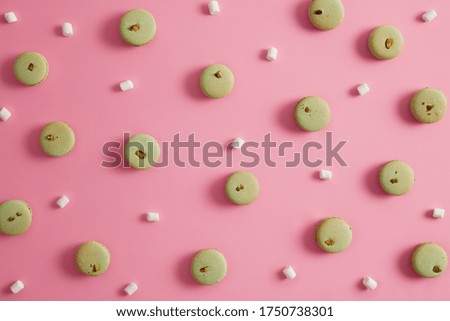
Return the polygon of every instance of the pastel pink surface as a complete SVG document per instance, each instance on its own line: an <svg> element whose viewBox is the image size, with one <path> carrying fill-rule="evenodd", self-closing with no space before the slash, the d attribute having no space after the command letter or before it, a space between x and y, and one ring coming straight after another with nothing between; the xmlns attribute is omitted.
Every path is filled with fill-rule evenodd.
<svg viewBox="0 0 450 321"><path fill-rule="evenodd" d="M307 17L308 0L269 1L265 0L220 1L221 14L210 17L205 0L99 1L4 0L0 4L0 12L14 11L20 21L14 24L0 23L0 38L3 44L0 56L0 104L14 113L7 122L0 122L1 177L0 201L15 198L26 200L33 207L33 224L27 233L19 237L0 236L0 300L449 300L450 272L434 280L416 277L408 260L415 244L434 241L450 251L449 219L436 220L431 217L433 207L450 208L450 150L448 146L450 114L437 124L425 125L414 122L407 105L412 94L421 87L434 86L450 96L449 55L450 4L447 0L409 1L345 1L345 21L334 31L322 32L313 28ZM261 195L251 206L231 206L223 192L226 176L239 168L237 153L233 168L180 168L173 166L146 171L101 168L103 143L120 140L124 132L149 134L161 141L170 141L178 131L183 139L193 132L201 142L216 141L224 144L238 136L259 142L268 131L279 142L292 140L297 148L312 140L325 144L325 131L307 134L298 129L293 118L294 103L306 95L319 95L330 103L332 116L327 130L333 132L333 141L348 140L341 152L349 167L332 166L333 181L320 181L317 168L260 165L251 170L260 179ZM123 43L117 30L121 14L132 8L144 8L153 13L159 30L150 45L136 49ZM211 247L224 252L230 269L224 282L208 288L195 283L189 275L190 258L196 251ZM341 216L352 226L354 241L345 252L333 255L320 252L314 241L315 224L327 216ZM63 120L72 126L78 139L74 151L64 158L54 159L42 154L37 138L44 123ZM411 164L417 178L411 192L401 197L386 196L377 184L377 172L384 162L398 158ZM91 239L107 244L113 257L108 272L93 279L78 273L74 261L76 246ZM382 24L393 24L403 32L405 49L394 61L378 61L371 57L366 44L370 30ZM47 81L35 87L23 87L13 78L12 67L15 56L31 49L45 54L51 67ZM204 99L198 86L200 71L210 63L224 63L233 70L236 81L232 95L220 100ZM368 274L380 285L375 291L364 290L361 279ZM432 6L440 16L426 24L419 17ZM285 280L280 270L291 264L298 274L295 280ZM68 39L61 35L61 23L72 22L75 35ZM356 96L356 86L366 81L372 90L365 97ZM129 299L122 290L130 282L136 282L140 289ZM136 86L132 91L120 92L117 84L130 78ZM278 61L265 61L266 48L278 47ZM20 278L26 289L14 296L8 287ZM145 212L159 211L161 222L146 223ZM62 210L54 204L63 193L72 201Z"/></svg>

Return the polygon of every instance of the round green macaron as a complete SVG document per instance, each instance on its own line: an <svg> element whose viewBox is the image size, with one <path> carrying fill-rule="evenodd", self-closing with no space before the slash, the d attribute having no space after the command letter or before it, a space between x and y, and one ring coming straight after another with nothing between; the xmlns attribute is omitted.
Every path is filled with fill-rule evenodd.
<svg viewBox="0 0 450 321"><path fill-rule="evenodd" d="M348 248L351 243L352 239L352 230L350 226L346 221L339 217L333 217L322 220L317 227L316 231L315 236L316 241L319 247L323 250L330 253L336 253L341 252Z"/></svg>
<svg viewBox="0 0 450 321"><path fill-rule="evenodd" d="M160 147L156 139L149 135L145 134L138 134L131 137L127 143L124 150L125 157L128 163L132 168L144 170L153 167L157 162L160 156Z"/></svg>
<svg viewBox="0 0 450 321"><path fill-rule="evenodd" d="M307 96L300 100L297 104L295 110L294 116L297 123L299 127L306 131L318 131L326 127L330 119L330 109L328 103L323 99L319 97L315 96Z"/></svg>
<svg viewBox="0 0 450 321"><path fill-rule="evenodd" d="M107 270L110 263L111 257L108 248L104 245L96 241L90 241L82 244L78 249L76 255L76 264L80 271L84 274L91 276L98 276L102 274Z"/></svg>
<svg viewBox="0 0 450 321"><path fill-rule="evenodd" d="M26 232L29 228L32 222L32 212L31 208L28 204L23 201L19 200L9 200L0 204L0 233L11 236L15 236L20 235Z"/></svg>
<svg viewBox="0 0 450 321"><path fill-rule="evenodd" d="M321 30L331 30L336 28L340 25L344 18L345 12L344 7L341 0L312 0L310 4L308 13L311 23L317 28Z"/></svg>
<svg viewBox="0 0 450 321"><path fill-rule="evenodd" d="M135 46L142 46L147 44L155 37L157 28L155 20L151 13L143 9L132 9L124 14L121 19L120 24L120 33L124 41L129 44Z"/></svg>
<svg viewBox="0 0 450 321"><path fill-rule="evenodd" d="M48 75L49 67L48 63L45 57L41 54L37 52L29 51L21 54L16 58L13 69L16 79L21 83L28 86L33 86L38 84L44 81Z"/></svg>
<svg viewBox="0 0 450 321"><path fill-rule="evenodd" d="M191 273L194 279L200 283L204 285L212 285L218 283L224 279L227 273L227 263L225 258L223 254L217 250L213 249L205 249L198 252L193 258L191 262Z"/></svg>
<svg viewBox="0 0 450 321"><path fill-rule="evenodd" d="M42 150L48 155L54 157L59 157L64 156L71 152L75 144L75 134L70 126L63 122L58 121L56 122L52 122L47 124L41 131L39 139Z"/></svg>
<svg viewBox="0 0 450 321"><path fill-rule="evenodd" d="M238 205L247 205L255 201L259 194L260 187L257 179L252 173L244 171L240 171L234 173L228 177L225 187L225 192L230 201Z"/></svg>
<svg viewBox="0 0 450 321"><path fill-rule="evenodd" d="M414 183L415 178L414 173L411 167L406 163L402 161L397 160L393 160L385 164L380 171L379 176L379 182L384 191L389 194L398 196L406 193L410 190Z"/></svg>
<svg viewBox="0 0 450 321"><path fill-rule="evenodd" d="M411 258L412 265L414 270L418 275L429 278L434 278L439 276L443 274L447 267L448 262L448 258L445 250L439 245L435 243L424 243L417 246L414 251Z"/></svg>
<svg viewBox="0 0 450 321"><path fill-rule="evenodd" d="M383 60L393 59L400 54L403 48L404 44L404 40L402 34L398 29L393 26L388 25L384 25L374 29L369 35L368 44L369 49L373 56L378 59Z"/></svg>
<svg viewBox="0 0 450 321"><path fill-rule="evenodd" d="M234 84L234 76L231 70L227 66L220 64L212 64L205 68L201 75L200 80L200 85L201 89L205 96L212 98L222 98L228 96L231 92L233 88Z"/></svg>
<svg viewBox="0 0 450 321"><path fill-rule="evenodd" d="M410 102L410 109L412 114L417 121L423 123L434 123L440 120L444 117L447 107L447 100L445 95L439 89L427 87L420 90L415 93Z"/></svg>

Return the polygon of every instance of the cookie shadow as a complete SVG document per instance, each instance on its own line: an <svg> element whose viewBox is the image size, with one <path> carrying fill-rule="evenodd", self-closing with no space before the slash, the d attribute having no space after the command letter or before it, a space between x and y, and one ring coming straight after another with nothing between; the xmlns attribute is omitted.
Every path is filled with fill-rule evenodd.
<svg viewBox="0 0 450 321"><path fill-rule="evenodd" d="M58 25L55 25L53 28L53 32L55 36L62 37L64 37L62 33L62 26Z"/></svg>
<svg viewBox="0 0 450 321"><path fill-rule="evenodd" d="M413 96L414 96L415 92L411 92L407 94L405 94L399 99L397 107L398 108L398 112L403 121L413 125L416 125L421 124L417 121L416 121L412 114L410 110L410 101Z"/></svg>
<svg viewBox="0 0 450 321"><path fill-rule="evenodd" d="M410 248L409 248L402 253L399 257L398 263L398 267L401 273L405 276L411 279L415 279L417 280L421 279L421 278L414 270L412 266L411 259L412 254L415 248L415 246Z"/></svg>
<svg viewBox="0 0 450 321"><path fill-rule="evenodd" d="M183 256L179 262L177 267L176 272L178 278L183 284L194 287L198 285L198 284L193 278L190 271L191 263L193 256L197 253L193 252L192 254Z"/></svg>
<svg viewBox="0 0 450 321"><path fill-rule="evenodd" d="M281 126L289 131L293 133L297 133L302 132L302 131L297 124L295 120L295 107L298 102L298 100L288 102L280 107L277 111L278 113L277 118Z"/></svg>
<svg viewBox="0 0 450 321"><path fill-rule="evenodd" d="M39 126L32 129L26 137L26 141L25 144L27 147L27 151L33 155L31 156L37 157L42 159L46 159L49 158L42 150L40 146L39 140L40 134L41 131L43 126Z"/></svg>
<svg viewBox="0 0 450 321"><path fill-rule="evenodd" d="M313 26L309 18L309 6L311 2L311 0L305 0L298 3L294 11L294 17L298 24L303 28L312 32L319 32L319 30Z"/></svg>
<svg viewBox="0 0 450 321"><path fill-rule="evenodd" d="M201 100L205 100L206 98L205 96L201 90L200 85L200 79L203 69L204 68L195 68L197 69L193 70L186 75L185 82L185 89L189 96L190 96L195 99Z"/></svg>
<svg viewBox="0 0 450 321"><path fill-rule="evenodd" d="M264 61L268 61L269 62L267 59L267 49L261 49L259 52L259 59Z"/></svg>
<svg viewBox="0 0 450 321"><path fill-rule="evenodd" d="M219 177L212 181L210 188L208 189L211 193L211 197L214 201L216 203L223 206L231 207L238 206L238 205L233 204L228 198L225 192L225 187L228 176L229 175L223 175Z"/></svg>
<svg viewBox="0 0 450 321"><path fill-rule="evenodd" d="M17 56L12 56L6 58L1 65L1 77L8 86L15 87L23 87L25 86L21 84L15 79L13 68L16 57Z"/></svg>
<svg viewBox="0 0 450 321"><path fill-rule="evenodd" d="M116 14L111 16L104 22L101 36L101 40L106 42L108 44L117 48L125 48L134 47L125 43L120 34L120 29L119 29L121 17L122 17L123 13L119 13L121 14Z"/></svg>
<svg viewBox="0 0 450 321"><path fill-rule="evenodd" d="M360 84L356 85L350 89L348 91L349 96L356 97L360 96L357 89L357 85L358 87L359 85Z"/></svg>
<svg viewBox="0 0 450 321"><path fill-rule="evenodd" d="M4 295L8 295L12 294L11 289L10 290L11 285L5 285L2 289L1 293Z"/></svg>
<svg viewBox="0 0 450 321"><path fill-rule="evenodd" d="M371 28L361 33L357 36L356 43L356 49L359 55L363 58L367 60L374 61L379 60L372 56L368 46L368 39L370 34L373 29L374 28Z"/></svg>
<svg viewBox="0 0 450 321"><path fill-rule="evenodd" d="M422 17L425 12L421 12L423 13L419 13L415 18L416 21L423 23L425 22Z"/></svg>
<svg viewBox="0 0 450 321"><path fill-rule="evenodd" d="M61 253L60 258L60 266L62 270L66 272L69 276L76 278L81 278L84 276L78 269L76 265L75 258L78 249L78 245L73 245L68 247Z"/></svg>
<svg viewBox="0 0 450 321"><path fill-rule="evenodd" d="M117 83L111 86L111 91L114 92L122 92L121 88L120 87L120 83Z"/></svg>
<svg viewBox="0 0 450 321"><path fill-rule="evenodd" d="M365 177L365 181L367 189L373 194L378 196L381 197L388 197L389 195L384 191L380 185L379 180L379 173L384 164L380 164L378 165L373 167L368 171L366 176Z"/></svg>
<svg viewBox="0 0 450 321"><path fill-rule="evenodd" d="M364 286L362 279L361 279L356 283L355 287L359 290L361 291L365 291L369 290Z"/></svg>
<svg viewBox="0 0 450 321"><path fill-rule="evenodd" d="M324 254L324 251L320 249L316 242L315 235L317 227L320 222L320 220L317 221L313 223L309 223L305 229L301 234L301 238L300 241L309 252L316 254Z"/></svg>

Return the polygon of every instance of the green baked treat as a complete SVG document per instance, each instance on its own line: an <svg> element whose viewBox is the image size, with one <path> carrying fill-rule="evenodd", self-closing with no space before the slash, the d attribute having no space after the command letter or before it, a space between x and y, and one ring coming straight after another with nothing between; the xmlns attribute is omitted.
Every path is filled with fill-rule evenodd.
<svg viewBox="0 0 450 321"><path fill-rule="evenodd" d="M129 165L134 168L143 170L148 169L154 166L158 162L160 155L160 147L158 143L155 138L146 134L138 134L131 137L127 143L124 150L125 157Z"/></svg>
<svg viewBox="0 0 450 321"><path fill-rule="evenodd" d="M398 160L394 160L385 164L380 171L379 176L379 182L381 186L385 192L391 195L402 195L406 193L410 190L414 183L415 178L414 173L412 169L409 165L404 162Z"/></svg>
<svg viewBox="0 0 450 321"><path fill-rule="evenodd" d="M151 13L145 10L141 9L134 9L125 13L122 17L120 23L120 33L124 41L129 44L135 46L140 46L148 44L151 40L155 37L157 28L155 20Z"/></svg>
<svg viewBox="0 0 450 321"><path fill-rule="evenodd" d="M316 231L315 236L316 241L319 247L323 250L330 253L336 253L341 252L348 248L352 240L352 230L348 223L341 218L337 217L333 217L322 220L317 227Z"/></svg>
<svg viewBox="0 0 450 321"><path fill-rule="evenodd" d="M417 121L424 123L434 123L440 120L444 117L447 107L447 100L445 96L439 89L427 87L420 90L413 96L410 102L410 109L412 114Z"/></svg>
<svg viewBox="0 0 450 321"><path fill-rule="evenodd" d="M439 276L444 273L447 267L448 261L447 255L444 249L439 245L435 243L424 243L417 246L414 251L411 258L413 268L418 275L429 278L434 278Z"/></svg>
<svg viewBox="0 0 450 321"><path fill-rule="evenodd" d="M401 33L398 29L393 26L387 25L383 25L373 30L370 35L368 41L368 46L370 51L374 57L381 60L385 60L392 59L399 55L402 50L404 45L404 41L403 37Z"/></svg>
<svg viewBox="0 0 450 321"><path fill-rule="evenodd" d="M111 258L110 253L107 247L100 243L95 241L90 241L82 244L78 249L76 255L76 262L77 266L82 273L91 276L98 276L102 274L107 270L110 263Z"/></svg>
<svg viewBox="0 0 450 321"><path fill-rule="evenodd" d="M64 156L71 152L75 144L75 135L72 129L66 123L57 121L59 122L52 122L47 124L41 131L39 141L40 139L40 145L43 151L48 155L54 157L59 157Z"/></svg>
<svg viewBox="0 0 450 321"><path fill-rule="evenodd" d="M244 171L240 171L234 173L228 177L225 187L225 192L229 200L234 203L238 205L246 205L252 203L258 197L260 188L259 183L257 179L252 173Z"/></svg>
<svg viewBox="0 0 450 321"><path fill-rule="evenodd" d="M307 96L299 101L296 106L294 115L298 126L304 130L312 132L320 130L326 127L330 119L330 109L328 103L323 99L319 97L315 96Z"/></svg>
<svg viewBox="0 0 450 321"><path fill-rule="evenodd" d="M321 30L331 30L337 28L344 19L345 12L343 4L340 0L312 0L309 7L309 18L312 24L317 28Z"/></svg>
<svg viewBox="0 0 450 321"><path fill-rule="evenodd" d="M218 283L224 279L227 273L227 263L224 255L220 252L214 249L204 249L196 254L193 258L191 262L191 273L194 279L200 283L204 285L212 285Z"/></svg>
<svg viewBox="0 0 450 321"><path fill-rule="evenodd" d="M32 86L36 85L44 81L48 75L49 67L48 63L46 59L41 53L35 52L29 51L31 52L25 52L21 54L16 58L13 69L14 69L14 74L17 80L21 83L25 85Z"/></svg>
<svg viewBox="0 0 450 321"><path fill-rule="evenodd" d="M200 80L200 85L201 89L205 96L212 98L222 98L230 94L233 88L234 84L234 76L231 70L227 66L220 64L212 64L205 68L201 75Z"/></svg>
<svg viewBox="0 0 450 321"><path fill-rule="evenodd" d="M8 200L0 205L0 233L2 233L11 236L16 236L22 234L28 230L32 222L32 212L31 208L28 204L23 201L19 200Z"/></svg>

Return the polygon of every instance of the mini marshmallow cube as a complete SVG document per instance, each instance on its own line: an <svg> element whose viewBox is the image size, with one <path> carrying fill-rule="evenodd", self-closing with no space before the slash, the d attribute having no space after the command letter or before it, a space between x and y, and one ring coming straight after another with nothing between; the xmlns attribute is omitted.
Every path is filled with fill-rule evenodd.
<svg viewBox="0 0 450 321"><path fill-rule="evenodd" d="M73 28L71 23L66 22L62 24L62 33L65 37L69 37L73 36Z"/></svg>
<svg viewBox="0 0 450 321"><path fill-rule="evenodd" d="M363 96L369 92L370 90L370 89L367 83L364 83L362 84L357 87L357 92L358 90L359 95Z"/></svg>
<svg viewBox="0 0 450 321"><path fill-rule="evenodd" d="M325 180L331 180L332 178L332 172L328 170L325 170L321 169L319 175L320 179Z"/></svg>
<svg viewBox="0 0 450 321"><path fill-rule="evenodd" d="M8 12L4 14L4 16L7 22L10 23L14 23L18 21L18 20L14 12L10 11L12 12Z"/></svg>
<svg viewBox="0 0 450 321"><path fill-rule="evenodd" d="M373 279L371 277L367 276L368 277L364 277L363 282L364 286L367 288L371 290L375 290L377 287L377 282Z"/></svg>
<svg viewBox="0 0 450 321"><path fill-rule="evenodd" d="M11 112L5 107L4 107L0 109L0 119L2 119L2 121L6 121L10 118L11 114Z"/></svg>
<svg viewBox="0 0 450 321"><path fill-rule="evenodd" d="M241 149L242 146L245 142L242 138L238 137L231 143L231 147L235 149Z"/></svg>
<svg viewBox="0 0 450 321"><path fill-rule="evenodd" d="M444 218L445 213L445 209L439 208L435 208L433 211L433 217L436 218Z"/></svg>
<svg viewBox="0 0 450 321"><path fill-rule="evenodd" d="M422 15L422 19L426 22L427 22L431 21L437 17L437 12L434 10L430 10L428 11Z"/></svg>
<svg viewBox="0 0 450 321"><path fill-rule="evenodd" d="M214 0L212 2L211 0L208 4L209 11L211 15L215 15L219 13L220 13L220 7L218 1Z"/></svg>
<svg viewBox="0 0 450 321"><path fill-rule="evenodd" d="M147 221L151 222L155 222L159 221L160 217L159 219L159 213L153 212L148 212L147 215Z"/></svg>
<svg viewBox="0 0 450 321"><path fill-rule="evenodd" d="M277 59L277 56L278 52L277 48L272 47L268 49L266 59L270 61L273 61Z"/></svg>
<svg viewBox="0 0 450 321"><path fill-rule="evenodd" d="M124 290L128 295L129 296L130 296L135 293L138 289L138 288L137 284L132 282L132 283L129 284Z"/></svg>
<svg viewBox="0 0 450 321"><path fill-rule="evenodd" d="M10 289L13 294L17 294L18 293L24 289L24 285L22 281L18 280L13 284L11 285Z"/></svg>
<svg viewBox="0 0 450 321"><path fill-rule="evenodd" d="M63 208L70 202L69 198L64 195L58 199L56 203L57 203L58 207Z"/></svg>
<svg viewBox="0 0 450 321"><path fill-rule="evenodd" d="M282 270L282 271L286 278L291 280L295 278L296 277L296 273L294 269L293 270L292 266L288 266L286 267Z"/></svg>
<svg viewBox="0 0 450 321"><path fill-rule="evenodd" d="M122 91L126 91L130 90L134 88L134 85L132 81L130 80L128 80L120 83L120 87Z"/></svg>

